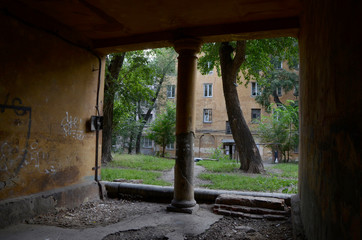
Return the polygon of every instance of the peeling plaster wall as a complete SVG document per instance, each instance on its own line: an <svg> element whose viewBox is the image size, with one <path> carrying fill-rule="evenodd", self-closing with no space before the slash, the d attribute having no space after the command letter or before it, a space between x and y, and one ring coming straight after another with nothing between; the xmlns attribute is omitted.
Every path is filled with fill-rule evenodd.
<svg viewBox="0 0 362 240"><path fill-rule="evenodd" d="M301 127L299 187L301 203L301 215L307 239L361 239L361 184L362 118L362 66L361 62L362 50L361 41L362 29L359 25L362 21L361 9L362 5L361 1L344 1L342 6L341 1L315 1L311 0L303 2L305 11L301 21L300 43L301 65Z"/></svg>
<svg viewBox="0 0 362 240"><path fill-rule="evenodd" d="M0 13L1 34L0 39L0 192L0 200L9 199L77 184L94 181L95 149L95 132L88 132L86 125L91 116L96 114L96 104L99 62L96 56L57 37L27 25L10 17ZM102 106L103 94L100 95L100 106ZM99 93L103 93L102 87Z"/></svg>

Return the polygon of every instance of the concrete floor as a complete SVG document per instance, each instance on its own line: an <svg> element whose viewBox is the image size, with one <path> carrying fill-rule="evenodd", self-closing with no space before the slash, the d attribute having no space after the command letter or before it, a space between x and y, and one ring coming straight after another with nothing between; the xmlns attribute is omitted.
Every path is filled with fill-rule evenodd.
<svg viewBox="0 0 362 240"><path fill-rule="evenodd" d="M185 235L199 235L205 231L214 223L219 220L222 216L213 214L209 205L201 205L198 211L194 214L189 214L169 212L166 211L167 204L159 204L164 206L165 211L160 211L135 217L127 218L118 223L105 226L101 226L93 228L79 229L73 229L50 226L26 224L21 224L10 226L0 230L0 239L3 240L36 239L49 240L62 240L60 239L70 240L75 239L80 240L84 239L85 240L101 239L110 234L121 231L136 230L146 227L153 227L167 229L168 233L164 236L174 240L183 240Z"/></svg>

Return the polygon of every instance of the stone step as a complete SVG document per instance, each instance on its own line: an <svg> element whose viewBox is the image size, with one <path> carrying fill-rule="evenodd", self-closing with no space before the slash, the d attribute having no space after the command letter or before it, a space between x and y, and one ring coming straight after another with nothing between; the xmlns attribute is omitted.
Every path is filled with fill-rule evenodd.
<svg viewBox="0 0 362 240"><path fill-rule="evenodd" d="M257 219L277 220L286 220L287 218L286 216L282 215L271 215L267 214L263 215L256 214L252 214L240 212L236 212L227 210L219 209L214 209L214 213L221 215L236 217L248 218Z"/></svg>
<svg viewBox="0 0 362 240"><path fill-rule="evenodd" d="M288 208L285 203L284 199L273 198L263 197L256 197L248 196L236 195L226 194L222 194L218 196L216 200L216 204L229 205L235 205L248 207L261 208L275 210L284 211L288 209Z"/></svg>
<svg viewBox="0 0 362 240"><path fill-rule="evenodd" d="M214 209L219 209L231 211L236 212L241 212L251 214L270 215L277 215L290 216L290 210L291 209L287 208L284 210L275 210L263 208L255 207L251 207L236 205L229 205L219 204L215 204L214 207Z"/></svg>

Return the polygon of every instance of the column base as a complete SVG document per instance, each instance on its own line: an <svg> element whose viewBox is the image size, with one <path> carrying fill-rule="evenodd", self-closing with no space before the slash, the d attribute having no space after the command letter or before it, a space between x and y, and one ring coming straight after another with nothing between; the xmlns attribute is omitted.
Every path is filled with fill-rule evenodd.
<svg viewBox="0 0 362 240"><path fill-rule="evenodd" d="M192 214L198 211L199 207L199 205L197 204L191 207L177 207L171 204L167 207L167 211L171 212L175 212L182 213Z"/></svg>

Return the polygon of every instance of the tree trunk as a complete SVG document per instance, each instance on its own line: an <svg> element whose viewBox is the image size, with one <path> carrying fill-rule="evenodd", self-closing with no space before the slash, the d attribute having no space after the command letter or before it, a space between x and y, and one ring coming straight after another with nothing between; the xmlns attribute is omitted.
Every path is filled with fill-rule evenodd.
<svg viewBox="0 0 362 240"><path fill-rule="evenodd" d="M138 129L136 139L136 147L135 145L136 150L136 154L140 154L141 144L141 142L142 132L145 125L144 118L142 116L141 109L142 111L141 105L141 101L140 101L136 104L138 104L137 109L138 109L137 111L138 119L141 120L140 127Z"/></svg>
<svg viewBox="0 0 362 240"><path fill-rule="evenodd" d="M106 74L105 79L104 102L103 115L104 119L103 119L102 144L102 163L107 163L112 161L111 149L112 145L112 139L113 117L113 108L115 93L114 88L123 64L125 53L115 54L112 59L108 67L109 74Z"/></svg>
<svg viewBox="0 0 362 240"><path fill-rule="evenodd" d="M113 101L109 100L108 100L108 96L104 101L103 115L104 117L102 135L102 163L107 163L111 161L112 161L111 149L112 143L112 131L113 111ZM110 98L114 99L114 93L112 98L112 95Z"/></svg>
<svg viewBox="0 0 362 240"><path fill-rule="evenodd" d="M131 134L128 146L128 154L132 154L133 146L133 134Z"/></svg>
<svg viewBox="0 0 362 240"><path fill-rule="evenodd" d="M234 50L228 42L225 42L220 45L219 52L224 94L229 122L234 140L239 153L241 166L240 169L251 173L260 173L264 171L264 169L259 151L256 145L253 137L244 118L241 108L237 92L237 86L236 82L240 67L245 59L245 49L246 41L239 41L237 44L235 56L232 60L232 54Z"/></svg>
<svg viewBox="0 0 362 240"><path fill-rule="evenodd" d="M163 74L160 80L156 90L155 95L151 102L150 106L146 114L144 115L143 120L138 130L136 145L136 154L138 154L140 153L141 145L141 139L143 130L147 122L151 116L152 110L154 109L156 101L160 92L161 88L166 76L167 68L166 70ZM142 115L139 116L142 117Z"/></svg>

